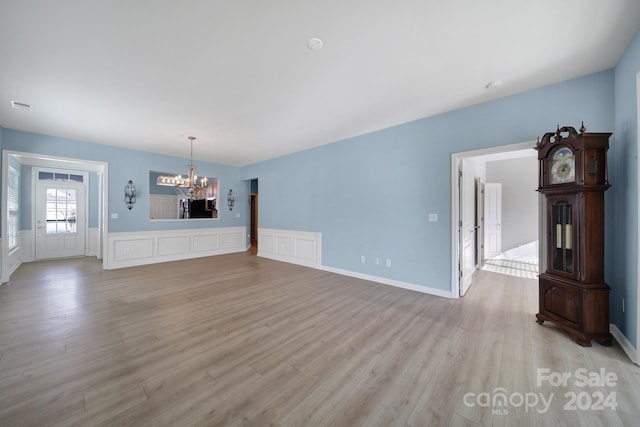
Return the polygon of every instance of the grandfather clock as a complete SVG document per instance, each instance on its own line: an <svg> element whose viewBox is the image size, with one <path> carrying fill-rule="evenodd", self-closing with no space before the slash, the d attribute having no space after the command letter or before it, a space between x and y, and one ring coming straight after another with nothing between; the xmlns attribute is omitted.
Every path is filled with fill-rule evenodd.
<svg viewBox="0 0 640 427"><path fill-rule="evenodd" d="M577 343L583 346L591 346L591 341L595 340L603 345L611 345L612 337L609 331L609 287L604 281L604 193L609 187L607 169L607 153L611 133L586 133L583 122L579 133L572 127L560 127L554 132L547 132L537 145L539 164L539 192L546 197L546 271L539 275L539 312L536 316L538 323L542 325L544 321L551 321L575 337Z"/></svg>

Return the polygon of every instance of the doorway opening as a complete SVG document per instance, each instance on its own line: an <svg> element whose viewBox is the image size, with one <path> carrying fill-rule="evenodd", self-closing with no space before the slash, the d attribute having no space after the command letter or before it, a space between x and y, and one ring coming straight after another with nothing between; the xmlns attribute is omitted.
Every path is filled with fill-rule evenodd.
<svg viewBox="0 0 640 427"><path fill-rule="evenodd" d="M256 178L251 180L250 207L250 236L251 254L257 254L258 242L258 217L259 219L258 210L258 179Z"/></svg>
<svg viewBox="0 0 640 427"><path fill-rule="evenodd" d="M11 219L6 215L0 216L0 226L2 234L12 238L3 240L1 247L1 283L9 281L10 276L22 263L42 259L76 256L95 256L103 261L103 267L108 265L108 254L105 236L108 231L107 216L107 198L108 164L104 162L60 157L31 153L2 150L3 180L9 180L10 170L14 172L19 190L16 197L9 197L8 185L2 187L2 211L7 212L10 205ZM39 193L43 209L39 216L37 212L37 185L40 181L44 185ZM38 230L42 230L40 235L45 237L40 253L45 256L37 256L37 240ZM37 171L54 174L52 180L41 179ZM89 205L85 204L81 198L90 199ZM78 233L79 229L83 229L85 233ZM46 180L50 184L47 189ZM62 174L56 178L56 173ZM46 200L50 201L48 208Z"/></svg>
<svg viewBox="0 0 640 427"><path fill-rule="evenodd" d="M534 141L452 154L452 267L451 297L456 298L464 295L472 285L474 272L479 268L520 277L536 278L538 270L540 241L540 196L536 193L538 176L537 167L537 154Z"/></svg>

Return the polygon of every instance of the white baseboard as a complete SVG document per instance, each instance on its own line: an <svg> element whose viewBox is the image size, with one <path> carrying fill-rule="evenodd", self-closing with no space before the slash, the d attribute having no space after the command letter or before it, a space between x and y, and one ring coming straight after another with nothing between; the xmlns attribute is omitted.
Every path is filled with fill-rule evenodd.
<svg viewBox="0 0 640 427"><path fill-rule="evenodd" d="M246 227L222 227L220 228L189 229L157 231L110 233L107 238L107 255L104 269L112 269L209 256L246 251Z"/></svg>
<svg viewBox="0 0 640 427"><path fill-rule="evenodd" d="M292 263L310 267L334 273L366 280L442 297L451 298L450 291L446 291L386 278L369 275L322 265L321 259L322 245L322 233L267 229L258 229L258 256L280 261Z"/></svg>
<svg viewBox="0 0 640 427"><path fill-rule="evenodd" d="M637 351L630 342L618 328L615 324L610 324L610 331L614 338L618 343L630 359L636 364L640 364L637 358Z"/></svg>
<svg viewBox="0 0 640 427"><path fill-rule="evenodd" d="M447 298L451 298L451 294L450 291L446 291L429 287L400 281L392 279L364 274L325 266L322 266L321 269L330 272L379 283L423 293Z"/></svg>

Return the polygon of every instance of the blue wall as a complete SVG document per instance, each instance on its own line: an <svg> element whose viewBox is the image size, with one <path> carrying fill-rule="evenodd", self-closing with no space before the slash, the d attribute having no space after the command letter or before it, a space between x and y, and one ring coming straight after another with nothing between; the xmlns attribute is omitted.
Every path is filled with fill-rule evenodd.
<svg viewBox="0 0 640 427"><path fill-rule="evenodd" d="M555 130L557 124L578 127L583 119L589 131L607 132L613 129L613 101L614 72L610 70L467 108L405 124L246 167L243 173L246 177L258 177L260 185L260 227L270 228L322 232L322 262L327 266L402 281L448 291L451 285L451 153L535 140L545 132ZM373 263L374 257L392 260L392 268L386 268L383 260L378 266ZM427 221L427 213L437 213L440 219L436 224ZM367 263L360 263L360 255L365 255Z"/></svg>
<svg viewBox="0 0 640 427"><path fill-rule="evenodd" d="M612 175L614 197L612 201L614 216L612 238L608 239L607 253L611 254L611 261L607 267L613 278L608 282L612 288L611 299L611 319L633 345L637 347L637 338L638 246L638 172L637 168L638 156L638 121L636 76L640 70L640 31L632 41L615 69L615 128L616 146L611 149L611 156L615 168L610 168ZM625 299L626 311L622 312L621 298Z"/></svg>
<svg viewBox="0 0 640 427"><path fill-rule="evenodd" d="M249 181L239 180L239 169L231 166L196 161L200 174L220 178L220 193L225 195L229 188L233 188L236 198L236 205L231 213L225 206L221 207L219 220L205 221L149 221L149 170L178 171L185 169L186 159L116 147L89 143L50 136L8 129L3 129L2 148L8 150L104 162L108 162L109 182L109 190L108 199L109 213L118 213L119 219L109 219L109 232L119 232L210 227L245 226L248 230L249 218L248 200L250 187ZM133 180L138 191L137 203L132 210L128 210L124 203L124 188L129 179ZM91 175L89 188L90 198L94 197L98 190L96 174ZM97 205L90 204L90 226L97 226L93 220L96 214ZM240 213L240 218L236 217L236 213Z"/></svg>

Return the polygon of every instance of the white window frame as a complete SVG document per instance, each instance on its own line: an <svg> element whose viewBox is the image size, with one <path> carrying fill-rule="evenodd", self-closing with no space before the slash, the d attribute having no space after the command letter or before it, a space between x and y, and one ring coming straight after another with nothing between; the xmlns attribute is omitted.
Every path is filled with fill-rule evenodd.
<svg viewBox="0 0 640 427"><path fill-rule="evenodd" d="M10 166L9 168L7 190L7 248L9 252L19 248L20 214L20 173L14 168Z"/></svg>

